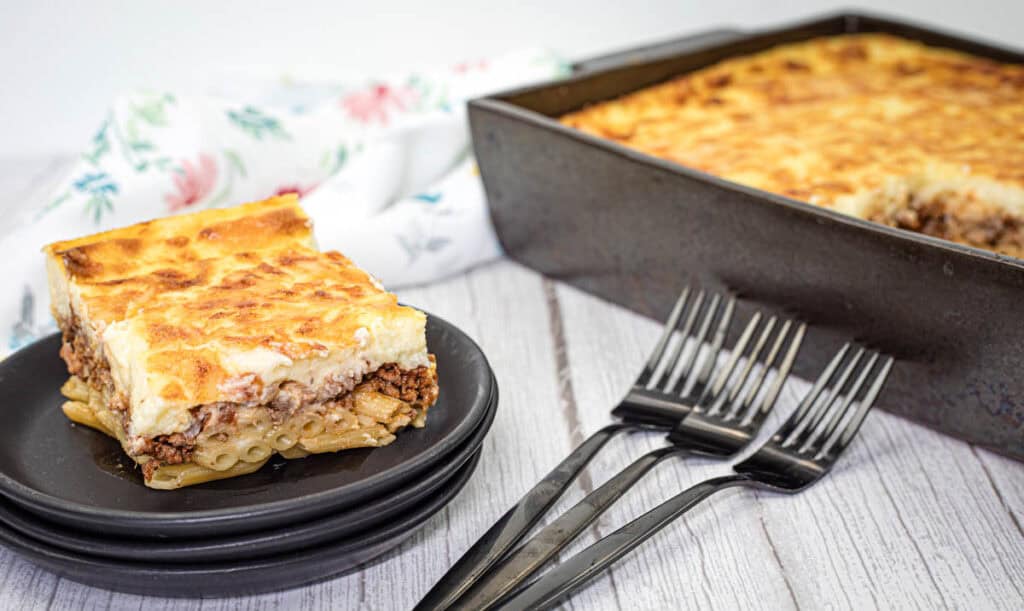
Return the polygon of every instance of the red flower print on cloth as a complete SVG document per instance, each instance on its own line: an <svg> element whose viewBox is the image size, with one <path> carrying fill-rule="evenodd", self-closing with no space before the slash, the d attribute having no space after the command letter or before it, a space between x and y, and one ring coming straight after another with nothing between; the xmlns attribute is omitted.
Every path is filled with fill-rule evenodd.
<svg viewBox="0 0 1024 611"><path fill-rule="evenodd" d="M464 74L475 70L478 71L484 71L488 69L488 61L484 59L480 60L460 62L453 66L453 71L458 74Z"/></svg>
<svg viewBox="0 0 1024 611"><path fill-rule="evenodd" d="M279 196L295 193L300 199L316 188L319 184L313 184L306 187L302 187L293 183L292 185L285 185L278 188L274 195Z"/></svg>
<svg viewBox="0 0 1024 611"><path fill-rule="evenodd" d="M368 89L350 94L341 99L341 105L351 117L363 123L370 123L376 121L384 125L388 124L389 116L392 111L404 111L409 109L416 100L417 96L416 91L410 88L400 87L396 88L385 84L378 84Z"/></svg>
<svg viewBox="0 0 1024 611"><path fill-rule="evenodd" d="M194 164L189 160L182 160L180 170L172 175L177 192L166 194L164 199L171 211L177 211L192 206L210 194L216 184L218 171L215 159L207 154L199 154L198 163Z"/></svg>

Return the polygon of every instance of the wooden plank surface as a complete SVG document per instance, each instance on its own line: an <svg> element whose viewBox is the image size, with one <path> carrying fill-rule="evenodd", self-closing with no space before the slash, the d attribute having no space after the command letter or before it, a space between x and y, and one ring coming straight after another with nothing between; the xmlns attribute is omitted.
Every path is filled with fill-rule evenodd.
<svg viewBox="0 0 1024 611"><path fill-rule="evenodd" d="M759 608L927 608L1024 609L1024 466L880 412L873 414L837 470L819 485L791 498L736 489L721 494L665 530L565 604L566 609ZM544 278L511 262L499 262L431 286L399 291L402 299L452 321L479 342L490 359L501 387L501 406L478 471L462 493L409 541L360 572L315 585L267 595L219 600L177 600L125 595L84 586L48 573L0 547L0 609L99 608L128 609L407 609L509 505L589 433L609 421L608 412L632 380L659 332L656 323ZM727 463L679 458L661 465L569 549L570 554L690 483L727 470ZM0 211L43 193L68 162L46 159L15 164L0 162ZM559 504L563 509L630 460L663 442L658 436L645 434L615 440ZM774 427L809 385L799 379L788 384L767 429Z"/></svg>

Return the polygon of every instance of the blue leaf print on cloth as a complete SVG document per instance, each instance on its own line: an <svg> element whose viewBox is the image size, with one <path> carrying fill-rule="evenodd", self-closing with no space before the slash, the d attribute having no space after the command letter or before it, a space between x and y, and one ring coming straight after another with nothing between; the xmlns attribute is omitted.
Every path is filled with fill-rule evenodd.
<svg viewBox="0 0 1024 611"><path fill-rule="evenodd" d="M107 173L103 172L99 173L92 173L84 175L73 183L74 188L79 191L92 194L97 193L103 193L116 194L118 190L117 186L111 180Z"/></svg>
<svg viewBox="0 0 1024 611"><path fill-rule="evenodd" d="M100 160L111 150L110 141L108 136L111 120L109 116L103 123L93 138L91 143L92 145L91 150L83 154L83 159L95 166L98 165Z"/></svg>
<svg viewBox="0 0 1024 611"><path fill-rule="evenodd" d="M88 195L89 199L85 202L85 212L91 216L96 224L100 222L104 213L113 211L112 196L118 194L119 189L108 174L104 172L97 173L87 173L73 183L73 188L77 191Z"/></svg>
<svg viewBox="0 0 1024 611"><path fill-rule="evenodd" d="M432 236L423 234L421 229L415 227L416 235L397 235L396 237L400 245L407 255L410 264L418 260L420 256L426 253L436 253L450 244L453 241L448 237L437 235Z"/></svg>
<svg viewBox="0 0 1024 611"><path fill-rule="evenodd" d="M436 204L443 199L443 194L440 192L433 193L422 193L412 196L413 199L424 202L430 204Z"/></svg>

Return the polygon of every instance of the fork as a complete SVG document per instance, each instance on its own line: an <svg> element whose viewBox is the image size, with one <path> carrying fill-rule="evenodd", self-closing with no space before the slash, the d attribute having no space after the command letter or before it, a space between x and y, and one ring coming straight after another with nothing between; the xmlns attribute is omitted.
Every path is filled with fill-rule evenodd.
<svg viewBox="0 0 1024 611"><path fill-rule="evenodd" d="M684 491L595 543L542 576L502 603L502 609L513 610L546 608L573 591L677 518L716 492L736 486L758 487L776 492L792 494L811 486L827 474L856 435L886 381L893 364L893 358L872 352L865 365L859 366L867 352L863 347L847 360L851 346L849 342L837 353L790 417L756 452L735 466L733 474L709 479ZM710 438L718 432L709 431Z"/></svg>
<svg viewBox="0 0 1024 611"><path fill-rule="evenodd" d="M688 286L682 290L669 315L659 339L636 380L611 414L620 420L606 426L589 437L530 490L491 527L449 570L415 607L417 611L447 609L526 535L547 512L595 455L618 433L645 430L667 431L687 415L706 389L731 322L736 302L734 296L725 301L718 295L701 291L694 296ZM712 332L710 345L704 350L704 343ZM692 342L691 351L683 350Z"/></svg>
<svg viewBox="0 0 1024 611"><path fill-rule="evenodd" d="M503 558L455 603L454 608L478 610L487 609L508 595L573 540L657 464L670 456L696 454L719 458L727 458L736 454L749 444L774 406L783 385L789 375L807 328L801 323L791 335L794 322L787 320L780 325L775 316L761 324L762 316L758 311L748 322L724 367L720 369L689 414L669 434L670 445L649 452L612 477L577 504L541 530L521 547ZM766 390L765 381L781 355L776 374Z"/></svg>

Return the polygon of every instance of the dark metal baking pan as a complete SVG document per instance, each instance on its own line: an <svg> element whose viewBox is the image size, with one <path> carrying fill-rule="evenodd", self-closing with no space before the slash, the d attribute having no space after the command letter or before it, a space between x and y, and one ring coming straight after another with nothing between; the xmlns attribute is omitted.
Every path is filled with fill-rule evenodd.
<svg viewBox="0 0 1024 611"><path fill-rule="evenodd" d="M545 274L655 318L664 319L682 284L693 284L741 296L741 314L758 309L798 316L812 325L796 371L808 377L841 342L854 338L894 354L899 360L880 403L886 410L1018 459L1024 459L1024 306L1024 261L898 229L871 223L708 175L560 125L553 117L597 101L612 98L733 56L757 52L784 43L854 32L885 32L1002 61L1024 63L1022 53L916 25L867 15L843 14L765 32L716 31L580 63L576 76L470 102L473 141L497 232L507 255Z"/></svg>

